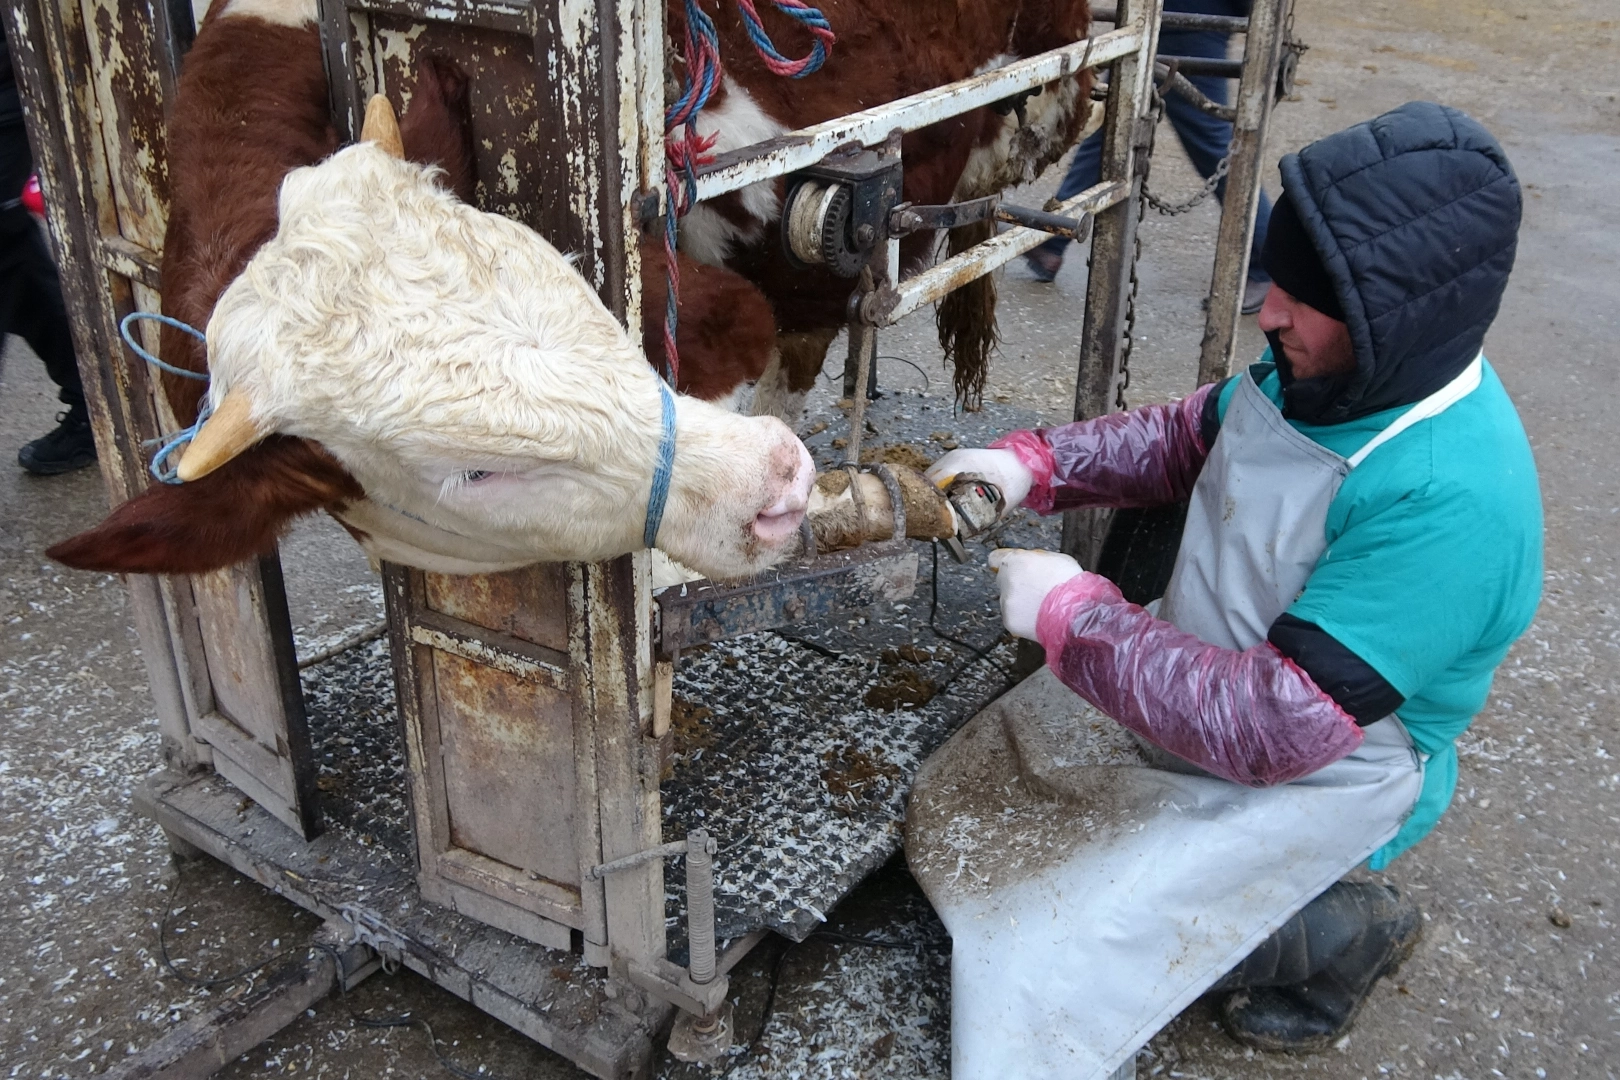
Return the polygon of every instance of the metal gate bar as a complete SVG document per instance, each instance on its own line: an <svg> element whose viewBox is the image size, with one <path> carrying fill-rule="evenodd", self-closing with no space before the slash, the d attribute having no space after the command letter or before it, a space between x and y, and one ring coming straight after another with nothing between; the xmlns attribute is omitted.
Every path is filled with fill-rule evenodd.
<svg viewBox="0 0 1620 1080"><path fill-rule="evenodd" d="M697 200L703 201L813 165L839 148L855 143L870 147L882 143L893 131L914 131L1093 67L1099 67L1139 52L1144 33L1139 26L1131 25L946 85L715 156L714 162L697 170Z"/></svg>

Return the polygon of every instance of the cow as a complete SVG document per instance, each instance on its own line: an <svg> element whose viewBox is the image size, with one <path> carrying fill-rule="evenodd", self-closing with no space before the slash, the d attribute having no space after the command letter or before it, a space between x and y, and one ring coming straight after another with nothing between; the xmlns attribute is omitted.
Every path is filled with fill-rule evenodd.
<svg viewBox="0 0 1620 1080"><path fill-rule="evenodd" d="M98 527L49 548L48 555L72 567L118 572L201 573L265 552L297 515L328 510L376 557L451 573L493 572L539 561L598 559L639 549L662 441L660 385L644 354L562 255L522 225L472 209L463 83L445 66L426 65L400 127L406 162L369 143L336 151L313 0L216 0L186 60L170 131L171 212L162 265L165 313L208 332L207 354L185 334L165 328L159 347L172 364L209 375L213 414L181 459L182 485L159 484L119 506ZM803 444L776 419L744 417L684 393L674 397L675 437L668 499L656 545L691 568L720 579L750 574L778 560L794 543L815 472ZM724 270L688 273L681 320L693 326L682 368L706 396L723 397L770 359L769 307L755 290ZM198 415L199 383L166 374L162 390L182 423ZM728 373L700 362L705 341L733 365ZM203 444L218 458L205 470L193 464ZM752 361L737 361L736 339L753 348ZM738 331L717 351L717 326ZM656 280L663 265L654 252L648 274Z"/></svg>
<svg viewBox="0 0 1620 1080"><path fill-rule="evenodd" d="M725 152L942 85L1086 38L1091 23L1088 0L821 0L819 5L838 37L822 69L799 80L776 76L758 56L742 18L729 2L712 11L725 73L695 125L710 154ZM854 284L820 269L802 270L789 264L778 235L784 191L781 181L765 181L694 206L680 223L680 248L699 261L736 270L761 287L775 308L779 353L756 388L754 411L795 422L824 362L827 348L847 319L846 305ZM985 107L905 135L903 199L926 205L977 198L1033 179L1079 138L1090 110L1091 73L1087 71L1051 84L1001 112ZM940 310L940 341L954 367L957 393L971 406L977 404L993 332L993 281L985 277L949 297ZM929 257L937 239L929 232L902 239L903 271L915 269ZM991 236L992 222L952 231L952 252ZM666 17L674 40L685 40L684 0L666 0ZM784 18L779 42L808 41Z"/></svg>

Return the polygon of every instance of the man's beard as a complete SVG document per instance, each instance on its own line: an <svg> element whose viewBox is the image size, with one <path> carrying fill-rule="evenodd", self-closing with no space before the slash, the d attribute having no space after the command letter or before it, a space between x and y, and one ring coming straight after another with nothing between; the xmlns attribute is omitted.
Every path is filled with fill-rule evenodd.
<svg viewBox="0 0 1620 1080"><path fill-rule="evenodd" d="M1355 370L1346 373L1300 379L1294 376L1291 363L1283 347L1278 331L1267 331L1265 336L1270 344L1279 377L1283 398L1282 412L1286 418L1308 424L1321 425L1341 422L1348 407L1346 396L1357 374Z"/></svg>

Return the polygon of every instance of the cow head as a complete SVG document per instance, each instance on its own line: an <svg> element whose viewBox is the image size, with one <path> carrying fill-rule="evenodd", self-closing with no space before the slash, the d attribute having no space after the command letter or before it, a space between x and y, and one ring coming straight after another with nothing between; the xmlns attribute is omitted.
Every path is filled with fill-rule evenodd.
<svg viewBox="0 0 1620 1080"><path fill-rule="evenodd" d="M219 298L207 327L212 413L180 460L180 477L199 486L276 435L317 443L365 492L332 508L375 555L457 573L489 571L540 561L595 560L639 549L663 436L661 386L641 351L563 255L519 223L469 207L437 183L433 171L386 151L387 138L347 148L318 165L291 171L280 188L278 229ZM657 547L711 578L738 577L769 567L792 545L815 473L804 445L779 420L740 416L699 400L676 396L673 467ZM159 498L184 499L185 484Z"/></svg>

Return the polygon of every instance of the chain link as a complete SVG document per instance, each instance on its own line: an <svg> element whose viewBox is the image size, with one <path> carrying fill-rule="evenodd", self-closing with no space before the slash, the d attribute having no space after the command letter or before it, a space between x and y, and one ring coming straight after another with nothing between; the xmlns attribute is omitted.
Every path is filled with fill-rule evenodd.
<svg viewBox="0 0 1620 1080"><path fill-rule="evenodd" d="M1190 197L1179 202L1170 202L1162 199L1148 190L1145 181L1143 187L1144 200L1162 215L1175 216L1189 212L1213 195L1229 171L1231 160L1230 152L1219 161L1214 171L1205 181L1202 187Z"/></svg>
<svg viewBox="0 0 1620 1080"><path fill-rule="evenodd" d="M1141 227L1148 203L1147 183L1152 161L1152 152L1158 126L1164 110L1163 100L1155 88L1152 92L1149 114L1150 124L1143 144L1136 147L1132 165L1139 175L1137 226L1134 231L1134 237L1119 365L1114 402L1116 408L1123 410L1128 408L1125 395L1131 381L1130 359L1133 347L1136 318L1136 306L1140 284L1138 269L1142 248Z"/></svg>

